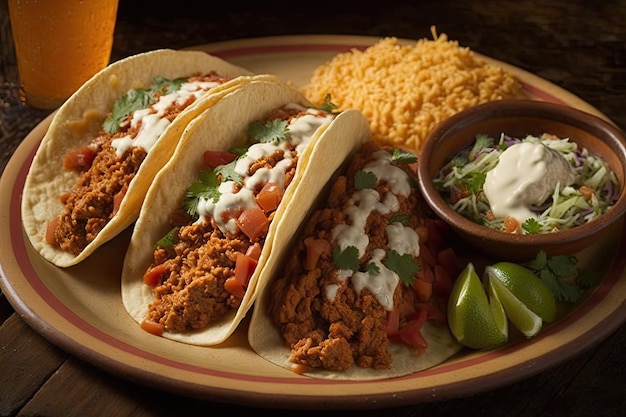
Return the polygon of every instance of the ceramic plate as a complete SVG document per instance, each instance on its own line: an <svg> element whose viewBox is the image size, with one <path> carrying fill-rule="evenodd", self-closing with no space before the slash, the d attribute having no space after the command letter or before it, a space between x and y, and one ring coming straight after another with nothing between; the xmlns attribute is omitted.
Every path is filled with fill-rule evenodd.
<svg viewBox="0 0 626 417"><path fill-rule="evenodd" d="M464 350L456 356L434 368L405 377L371 382L351 382L327 381L299 376L266 361L255 354L246 341L247 321L225 345L210 348L186 345L150 335L139 327L124 310L120 294L120 270L130 231L124 233L100 249L85 262L69 269L59 269L46 262L34 251L23 234L20 211L20 198L27 172L35 151L51 121L49 117L35 128L17 149L5 170L0 183L0 256L2 289L14 307L34 329L65 350L110 372L153 387L190 396L241 404L303 408L366 408L392 406L454 398L484 391L520 380L569 359L608 336L626 319L626 251L623 247L624 234L621 226L605 241L581 253L580 260L604 275L604 281L581 302L563 313L560 319L532 340L512 340L502 348L481 352ZM345 36L293 36L232 41L198 47L257 72L273 73L300 85L306 83L315 68L338 53L373 44L377 38ZM538 77L500 62L521 79L528 93L540 99L568 104L599 115L598 111L575 96ZM607 263L607 249L612 255Z"/></svg>

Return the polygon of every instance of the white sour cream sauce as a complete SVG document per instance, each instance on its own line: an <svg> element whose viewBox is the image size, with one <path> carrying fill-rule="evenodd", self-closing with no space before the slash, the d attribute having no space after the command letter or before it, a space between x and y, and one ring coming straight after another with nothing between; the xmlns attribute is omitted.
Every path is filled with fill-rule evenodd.
<svg viewBox="0 0 626 417"><path fill-rule="evenodd" d="M496 218L503 218L508 215L522 223L529 218L537 218L536 214L529 207L533 205L538 206L545 202L553 194L557 185L561 188L571 185L575 179L575 173L566 159L558 152L541 143L523 142L508 147L500 156L498 163L495 168L487 172L484 187L485 194L491 206L491 210Z"/></svg>
<svg viewBox="0 0 626 417"><path fill-rule="evenodd" d="M136 128L141 123L140 128L134 138L128 135L113 140L112 145L116 150L116 156L120 157L133 146L143 148L147 153L171 123L166 117L169 108L175 105L184 103L192 96L197 99L213 88L220 84L216 82L195 81L182 83L179 89L174 92L160 96L158 100L152 105L145 109L138 110L133 113L130 123L132 128Z"/></svg>
<svg viewBox="0 0 626 417"><path fill-rule="evenodd" d="M385 214L396 212L398 208L397 196L408 196L411 191L410 177L401 169L391 164L391 156L388 152L381 150L373 154L371 161L364 166L363 171L368 171L375 174L379 182L385 181L390 185L391 191L381 202L381 197L377 191L372 189L364 189L355 191L349 200L344 211L346 215L346 223L335 226L331 232L333 238L342 250L350 246L356 247L359 253L359 259L363 256L369 243L369 238L365 231L365 225L370 214L375 211ZM349 277L355 289L358 293L367 287L385 309L389 311L393 310L393 296L400 279L396 273L384 266L383 261L387 252L384 248L373 249L371 261L378 267L378 273L366 272L354 272L350 270L338 270L338 277L344 284ZM419 239L415 230L400 223L393 223L387 226L386 231L389 243L389 250L396 250L400 255L409 254L415 257L419 256ZM340 284L329 284L324 289L325 298L332 302L336 296Z"/></svg>
<svg viewBox="0 0 626 417"><path fill-rule="evenodd" d="M285 107L306 110L307 113L295 119L291 119L288 126L289 134L289 140L276 143L258 143L251 145L245 155L238 159L235 165L235 172L243 178L243 187L235 193L235 181L226 181L220 184L219 188L220 196L217 201L201 198L198 205L199 218L197 222L202 223L212 218L223 233L235 233L238 227L235 219L225 216L228 212L252 208L257 205L254 191L267 183L272 182L284 187L287 168L292 164L293 156L288 149L289 144L294 146L297 154L301 155L313 138L317 130L322 126L329 123L334 119L334 115L328 114L312 108L306 108L297 104L290 104ZM283 151L283 159L270 169L266 168L258 169L252 176L248 175L249 168L256 161L278 151Z"/></svg>

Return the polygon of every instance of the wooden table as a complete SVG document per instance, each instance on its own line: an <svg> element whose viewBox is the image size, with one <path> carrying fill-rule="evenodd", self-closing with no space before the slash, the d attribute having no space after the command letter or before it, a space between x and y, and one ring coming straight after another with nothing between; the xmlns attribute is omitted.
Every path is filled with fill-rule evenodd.
<svg viewBox="0 0 626 417"><path fill-rule="evenodd" d="M235 0L216 5L212 2L179 2L161 9L152 1L121 0L112 59L161 47L178 48L230 39L275 35L324 33L398 37L415 39L430 37L430 26L478 52L527 70L568 90L597 108L622 128L626 128L624 105L626 92L626 0L599 2L564 0L541 2L532 1L426 0L397 4L393 2L338 4L331 2L271 2L273 6L244 6L244 2ZM108 373L54 346L23 321L4 296L0 293L0 415L5 416L113 416L200 415L262 411L250 405L221 403L218 398L210 400L192 399L160 391ZM624 416L626 403L626 325L622 325L611 336L564 363L510 385L474 395L438 402L372 410L342 410L343 415L445 416L470 414L484 417L504 415L545 416ZM0 170L4 169L13 151L28 132L50 112L28 108L17 100L14 62L11 58L6 0L1 0L0 17L2 21L0 79ZM296 411L276 409L270 412L282 414L317 415L319 410Z"/></svg>

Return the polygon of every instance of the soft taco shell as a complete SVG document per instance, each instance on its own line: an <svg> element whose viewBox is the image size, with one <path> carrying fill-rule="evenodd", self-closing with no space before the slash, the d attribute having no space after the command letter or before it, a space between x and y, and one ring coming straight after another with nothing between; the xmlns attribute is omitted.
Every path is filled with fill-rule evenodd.
<svg viewBox="0 0 626 417"><path fill-rule="evenodd" d="M249 71L201 51L180 51L165 49L140 54L113 63L90 79L58 109L36 153L27 177L22 198L22 216L24 229L34 248L45 258L57 266L66 267L79 263L90 255L94 250L129 226L137 217L146 192L154 176L169 159L185 126L198 114L216 103L222 95L255 78L274 78L270 76L254 76ZM157 76L171 79L215 71L224 76L236 78L213 89L179 114L164 132L148 154L131 184L117 213L97 236L78 256L45 242L46 224L64 209L59 196L70 191L79 177L78 173L64 169L63 162L66 153L89 144L98 133L105 118L112 108L114 102L133 88L147 88Z"/></svg>
<svg viewBox="0 0 626 417"><path fill-rule="evenodd" d="M343 380L373 380L397 377L427 369L443 362L459 351L461 347L455 340L446 326L438 327L427 321L421 328L422 335L429 345L428 349L418 357L412 349L405 345L397 343L390 343L389 348L393 361L391 368L383 370L375 370L371 368L361 368L355 365L345 371L335 371L324 369L316 369L304 374L315 378ZM259 284L259 290L249 326L248 339L251 346L260 356L273 363L287 369L294 369L290 360L291 350L286 344L278 328L273 322L268 313L272 291L272 279L280 279L283 265L287 256L293 256L290 250L295 241L294 240L275 242L275 246L281 246L278 250L272 251L264 276L264 281ZM308 161L307 170L325 175L314 175L304 176L300 186L295 190L289 205L285 210L289 213L307 217L307 212L324 207L325 190L330 184L331 174L336 171L329 166L328 157L344 155L345 163L363 142L348 142L353 148L337 150L334 144L342 144L344 138L352 132L339 128L329 133L334 139L321 142ZM277 236L296 236L295 240L302 239L299 235L300 225L286 220L279 225Z"/></svg>
<svg viewBox="0 0 626 417"><path fill-rule="evenodd" d="M151 288L143 283L143 275L153 260L153 245L169 231L168 215L178 208L190 184L196 180L201 166L201 153L205 150L225 150L242 145L241 141L245 138L249 124L266 116L273 110L290 103L298 103L310 107L303 95L282 82L254 81L242 88L226 95L208 112L203 114L189 124L182 137L176 153L154 180L135 226L125 259L122 275L122 297L124 305L131 316L140 324L146 317L149 305L154 299ZM331 123L319 128L304 153L300 157L295 177L287 189L272 221L258 263L239 308L202 330L180 333L164 331L163 337L195 345L215 345L223 342L232 334L246 314L256 297L258 283L264 280L267 264L271 250L280 249L280 245L275 244L276 229L284 222L298 224L303 212L290 213L286 207L303 178L312 173L308 169L309 154L336 129L343 129L349 122L345 120L353 113L349 112L336 117ZM329 165L332 172L336 167Z"/></svg>

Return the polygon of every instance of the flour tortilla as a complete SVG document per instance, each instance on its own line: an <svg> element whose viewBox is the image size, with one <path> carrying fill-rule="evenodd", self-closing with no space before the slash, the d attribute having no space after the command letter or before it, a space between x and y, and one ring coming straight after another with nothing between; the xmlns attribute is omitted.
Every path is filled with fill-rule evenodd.
<svg viewBox="0 0 626 417"><path fill-rule="evenodd" d="M206 110L219 101L221 96L255 78L275 78L271 76L254 75L247 70L200 51L181 51L162 49L137 55L115 62L91 78L58 109L35 155L25 183L21 205L24 230L34 248L45 258L59 267L68 267L84 260L100 246L117 235L136 220L146 192L154 176L169 159L185 126L201 112ZM59 196L70 191L79 177L78 173L63 168L64 156L69 152L87 145L96 137L104 119L111 110L115 101L126 94L132 88L148 88L157 76L171 79L215 71L221 75L236 78L213 89L178 115L165 131L151 150L130 185L117 214L113 217L94 240L77 256L47 243L45 237L47 223L62 212L64 207Z"/></svg>
<svg viewBox="0 0 626 417"><path fill-rule="evenodd" d="M430 347L418 357L413 350L404 344L390 343L389 349L393 359L392 367L383 371L355 366L343 372L319 369L303 374L314 378L342 380L378 380L402 376L430 368L448 359L461 349L461 345L454 339L447 326L438 327L427 321L422 327L421 332ZM286 346L278 328L267 313L272 295L270 281L280 275L285 256L289 256L289 241L284 241L279 244L280 250L272 251L267 263L266 269L252 313L248 334L248 340L251 346L260 356L277 365L292 370L292 362L290 361L291 349ZM295 191L285 211L302 219L310 210L314 210L321 203L318 198L336 170L332 169L335 163L327 161L335 154L343 155L347 159L362 142L343 141L353 132L337 129L331 133L336 137L335 141L320 142L318 147L308 160L307 171L319 174L304 176L299 187ZM298 227L286 221L280 224L277 236L293 237ZM337 150L337 144L342 144L347 147Z"/></svg>
<svg viewBox="0 0 626 417"><path fill-rule="evenodd" d="M225 150L242 145L249 124L266 116L273 110L290 103L297 103L310 106L302 94L282 82L252 81L243 87L224 96L210 111L201 115L187 126L175 154L170 161L156 177L148 193L133 232L125 259L122 274L122 299L127 312L140 324L148 314L148 306L154 299L151 288L143 283L143 276L153 259L153 245L169 231L171 227L168 222L169 215L178 208L190 184L197 180L202 161L202 153L206 150ZM297 205L290 204L296 189L315 183L304 179L319 172L309 170L308 163L311 155L324 143L335 138L335 131L351 131L355 117L365 123L362 115L354 110L339 115L330 123L320 127L299 160L295 176L287 189L271 223L258 263L239 308L204 329L181 333L165 331L162 337L190 344L208 346L222 343L233 333L252 305L256 297L258 286L273 269L267 266L273 252L284 250L284 243L290 240L289 233L295 231L306 212ZM327 167L332 173L344 158L337 156L339 150ZM280 228L280 239L275 239ZM281 228L285 222L290 226ZM316 193L314 188L309 192Z"/></svg>

